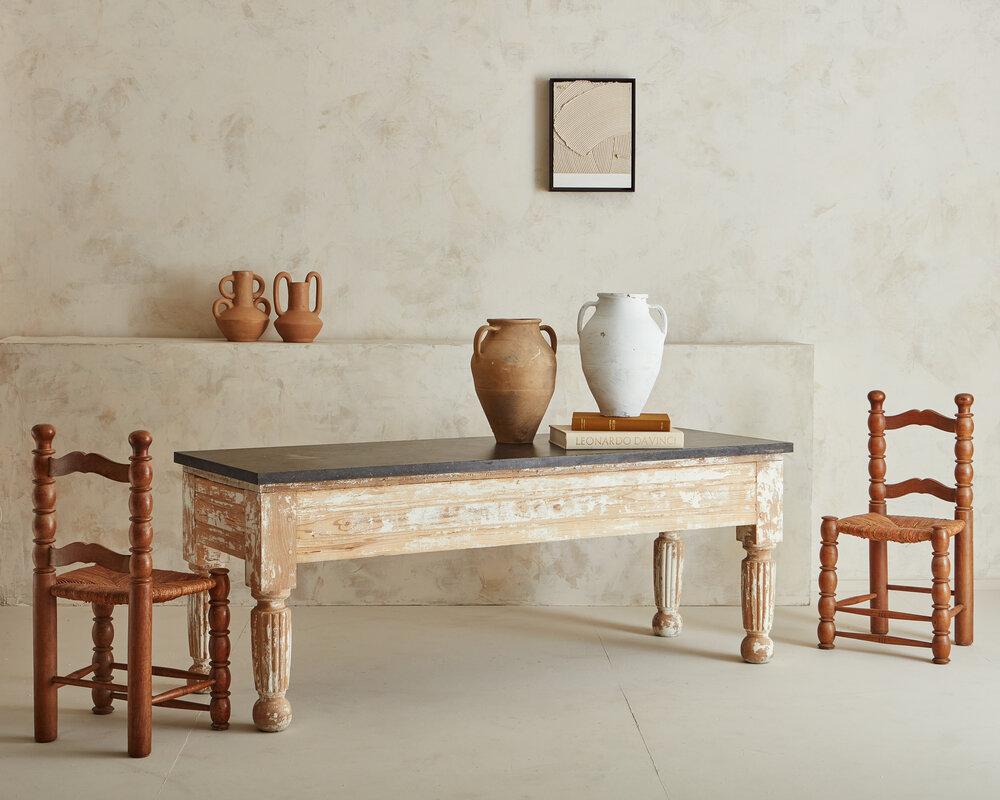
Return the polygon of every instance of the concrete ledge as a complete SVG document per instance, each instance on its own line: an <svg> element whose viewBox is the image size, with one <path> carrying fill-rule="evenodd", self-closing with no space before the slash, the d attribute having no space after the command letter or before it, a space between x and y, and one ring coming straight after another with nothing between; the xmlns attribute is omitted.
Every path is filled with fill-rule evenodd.
<svg viewBox="0 0 1000 800"><path fill-rule="evenodd" d="M327 341L305 346L263 341L244 345L214 340L166 339L34 338L0 339L0 402L5 410L0 446L6 468L0 478L0 603L30 601L30 425L47 421L57 426L56 451L93 450L124 461L128 432L144 426L154 434L154 563L161 568L180 568L180 469L171 463L173 450L326 442L490 435L474 392L469 367L471 343ZM650 605L652 530L645 535L301 566L293 601L302 604L555 604ZM785 541L778 549L778 603L808 603L812 583L811 538L813 349L801 344L667 344L663 369L648 407L668 410L679 426L793 441L796 450L786 461ZM77 476L59 481L59 542L87 538L117 549L126 548L127 491L93 476ZM688 537L684 600L687 604L737 604L741 550L732 530L698 532ZM558 386L544 424L567 421L572 410L595 408L583 378L576 344L560 342ZM234 602L246 602L244 587L234 586Z"/></svg>

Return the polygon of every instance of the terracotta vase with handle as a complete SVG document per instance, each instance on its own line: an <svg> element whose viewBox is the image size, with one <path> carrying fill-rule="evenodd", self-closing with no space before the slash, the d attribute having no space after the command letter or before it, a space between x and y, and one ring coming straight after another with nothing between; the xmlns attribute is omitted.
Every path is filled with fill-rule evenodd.
<svg viewBox="0 0 1000 800"><path fill-rule="evenodd" d="M227 340L235 342L248 342L257 341L268 327L271 310L270 302L262 296L266 287L263 278L252 271L238 270L222 278L219 283L219 291L222 296L214 301L212 311L218 326ZM226 288L227 283L231 284L231 289Z"/></svg>
<svg viewBox="0 0 1000 800"><path fill-rule="evenodd" d="M281 272L274 278L273 291L274 306L277 316L275 327L282 339L289 343L308 343L313 341L324 325L318 315L322 308L322 278L316 271L310 271L303 282L293 282L288 272ZM286 309L282 310L279 295L279 289L282 281L287 282L288 304ZM311 310L309 306L310 280L315 282L315 305Z"/></svg>
<svg viewBox="0 0 1000 800"><path fill-rule="evenodd" d="M551 326L541 324L541 319L488 319L488 324L480 327L474 336L471 366L476 392L497 442L501 444L516 444L529 443L533 440L553 394L555 385L557 337ZM548 333L550 341L545 340L541 331Z"/></svg>

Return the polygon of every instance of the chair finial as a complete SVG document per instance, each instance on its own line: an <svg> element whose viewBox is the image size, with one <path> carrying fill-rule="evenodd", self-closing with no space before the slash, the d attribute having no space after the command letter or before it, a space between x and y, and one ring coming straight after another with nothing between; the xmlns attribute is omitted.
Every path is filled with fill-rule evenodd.
<svg viewBox="0 0 1000 800"><path fill-rule="evenodd" d="M132 432L129 436L128 440L133 450L133 454L140 457L147 455L152 442L152 436L148 431L142 430L138 430Z"/></svg>
<svg viewBox="0 0 1000 800"><path fill-rule="evenodd" d="M51 450L51 445L56 432L54 427L50 424L36 424L31 429L31 434L36 444L37 450Z"/></svg>

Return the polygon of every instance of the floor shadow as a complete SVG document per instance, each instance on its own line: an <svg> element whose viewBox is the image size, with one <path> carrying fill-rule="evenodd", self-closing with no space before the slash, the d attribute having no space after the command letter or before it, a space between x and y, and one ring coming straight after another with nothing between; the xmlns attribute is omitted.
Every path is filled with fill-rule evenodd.
<svg viewBox="0 0 1000 800"><path fill-rule="evenodd" d="M659 653L682 654L732 663L743 663L742 657L735 653L728 653L693 647L685 643L682 637L659 637L652 633L651 627L617 622L597 615L571 611L565 608L543 607L534 607L527 609L521 614L528 613L536 622L539 617L556 622L561 626L568 623L592 633L596 632L600 638L601 631L614 631L624 633L635 638L622 638L613 640L616 647L627 647L631 649L654 650ZM743 633L742 629L733 632L738 634L737 644ZM601 637L602 647L606 640ZM523 631L524 626L517 626Z"/></svg>
<svg viewBox="0 0 1000 800"><path fill-rule="evenodd" d="M33 735L17 734L0 734L0 743L11 744L34 744L35 742Z"/></svg>
<svg viewBox="0 0 1000 800"><path fill-rule="evenodd" d="M531 611L542 614L545 618L585 626L589 628L598 627L608 630L615 630L623 632L657 639L652 632L651 627L630 624L604 619L594 615L581 612L570 611L565 608L545 607L536 607ZM652 611L649 616L652 618Z"/></svg>

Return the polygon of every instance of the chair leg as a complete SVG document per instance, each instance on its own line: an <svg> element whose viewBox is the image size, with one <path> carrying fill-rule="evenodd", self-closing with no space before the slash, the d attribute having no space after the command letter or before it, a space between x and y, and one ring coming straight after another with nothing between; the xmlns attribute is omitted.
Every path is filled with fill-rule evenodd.
<svg viewBox="0 0 1000 800"><path fill-rule="evenodd" d="M950 660L951 642L950 638L951 618L950 614L951 592L949 579L951 570L949 555L949 536L944 528L935 527L931 538L933 551L932 566L933 585L932 590L933 610L932 615L933 636L932 643L933 663L938 664L947 664Z"/></svg>
<svg viewBox="0 0 1000 800"><path fill-rule="evenodd" d="M887 542L871 540L869 544L869 592L877 596L870 601L870 609L889 610L888 596ZM870 617L870 629L872 634L889 634L889 619L884 618Z"/></svg>
<svg viewBox="0 0 1000 800"><path fill-rule="evenodd" d="M837 579L836 570L838 555L837 517L824 516L821 525L821 540L820 557L821 569L819 577L819 586L820 596L818 607L820 620L817 631L820 649L833 649L835 636L835 620Z"/></svg>
<svg viewBox="0 0 1000 800"><path fill-rule="evenodd" d="M114 632L112 618L114 606L110 604L92 603L94 625L91 631L94 645L93 651L94 681L111 683L113 676L112 664L114 659L112 649ZM100 715L110 714L113 710L111 690L92 688L93 713Z"/></svg>
<svg viewBox="0 0 1000 800"><path fill-rule="evenodd" d="M229 578L227 569L217 568L211 570L210 574L215 578L215 584L210 591L209 627L209 647L211 676L214 681L211 692L210 709L213 730L226 730L229 726L229 721L231 710L229 657L230 653L229 626L230 621L229 602Z"/></svg>
<svg viewBox="0 0 1000 800"><path fill-rule="evenodd" d="M54 580L54 569L49 573L40 573L36 570L34 581L33 614L34 731L35 741L41 743L54 741L58 734L58 686L52 683L52 678L57 675L57 610L56 599L48 591Z"/></svg>
<svg viewBox="0 0 1000 800"><path fill-rule="evenodd" d="M146 584L132 585L128 611L127 748L129 757L140 758L148 756L151 751L152 725L152 663L151 659L152 611L150 585Z"/></svg>
<svg viewBox="0 0 1000 800"><path fill-rule="evenodd" d="M970 531L966 530L956 536L955 545L955 602L962 605L963 609L955 618L955 645L966 646L973 644L974 609L973 544Z"/></svg>

